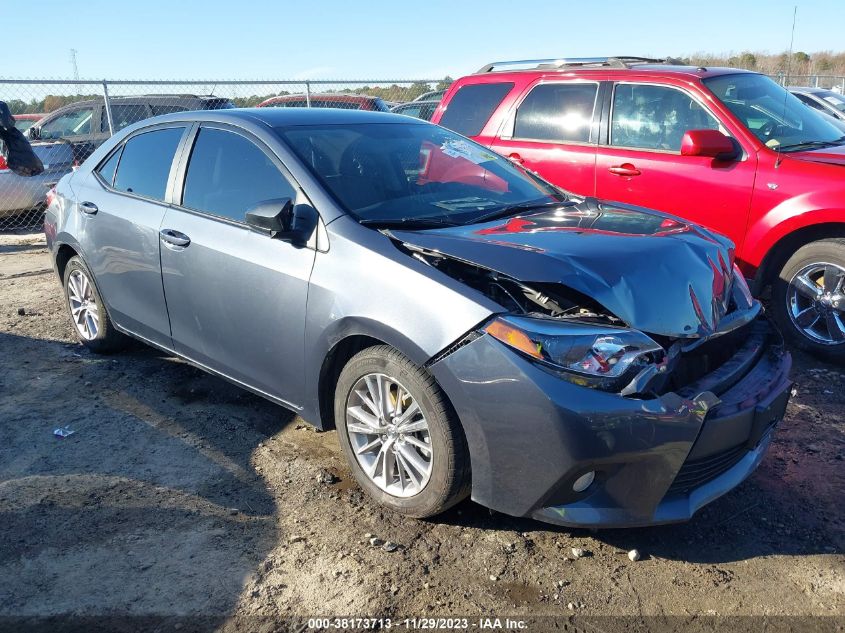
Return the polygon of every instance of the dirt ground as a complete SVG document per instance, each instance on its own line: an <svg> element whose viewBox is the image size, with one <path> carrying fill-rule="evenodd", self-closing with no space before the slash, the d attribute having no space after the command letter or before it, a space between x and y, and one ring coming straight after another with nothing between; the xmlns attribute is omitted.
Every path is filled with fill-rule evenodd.
<svg viewBox="0 0 845 633"><path fill-rule="evenodd" d="M806 619L800 630L845 625L845 371L796 352L794 377L799 389L760 469L736 490L702 510L690 523L656 528L591 532L564 529L493 513L469 501L430 521L410 520L380 509L359 491L344 464L334 432L320 433L284 410L174 358L142 346L116 356L96 357L77 344L41 238L0 235L0 618L58 616L218 616L226 620L280 622L284 616L480 616L517 617L553 615L606 631L589 616L632 616L631 623L653 616L827 616ZM399 545L393 552L369 543L372 537ZM61 440L52 431L66 425L75 433ZM636 547L643 559L632 563L625 554ZM583 548L588 555L575 560L571 548Z"/></svg>

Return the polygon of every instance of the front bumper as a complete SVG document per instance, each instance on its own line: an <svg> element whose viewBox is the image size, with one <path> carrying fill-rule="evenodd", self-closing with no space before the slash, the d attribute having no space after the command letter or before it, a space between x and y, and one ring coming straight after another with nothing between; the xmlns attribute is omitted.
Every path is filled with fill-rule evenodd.
<svg viewBox="0 0 845 633"><path fill-rule="evenodd" d="M570 526L625 527L686 521L701 507L738 485L757 467L768 446L774 426L783 416L792 387L789 377L791 361L765 318L751 324L746 342L728 362L688 387L653 399L636 399L578 386L544 370L486 334L459 348L429 367L450 398L463 425L471 451L472 499L499 512ZM588 471L596 471L596 481L583 493L573 492L573 482Z"/></svg>

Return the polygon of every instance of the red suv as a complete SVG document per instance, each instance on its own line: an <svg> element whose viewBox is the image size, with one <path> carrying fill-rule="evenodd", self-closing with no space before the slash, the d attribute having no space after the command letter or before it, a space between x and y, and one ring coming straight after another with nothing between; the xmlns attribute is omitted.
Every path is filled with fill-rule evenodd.
<svg viewBox="0 0 845 633"><path fill-rule="evenodd" d="M783 331L796 345L839 361L845 361L845 136L835 124L807 106L766 76L736 69L682 66L643 58L626 57L497 62L453 83L431 120L478 141L555 184L574 193L648 207L687 218L729 236L735 242L738 262L758 295L771 288L771 312Z"/></svg>

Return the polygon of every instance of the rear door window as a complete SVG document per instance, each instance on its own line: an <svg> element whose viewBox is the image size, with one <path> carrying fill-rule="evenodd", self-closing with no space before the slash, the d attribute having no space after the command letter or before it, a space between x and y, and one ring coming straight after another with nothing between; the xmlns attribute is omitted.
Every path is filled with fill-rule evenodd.
<svg viewBox="0 0 845 633"><path fill-rule="evenodd" d="M110 156L109 159L98 168L97 172L100 176L109 186L113 186L115 174L120 157L123 148L121 147Z"/></svg>
<svg viewBox="0 0 845 633"><path fill-rule="evenodd" d="M240 222L244 221L246 212L260 202L273 199L287 198L294 200L296 196L295 190L268 155L253 142L237 133L211 128L201 128L191 154L184 185L183 206Z"/></svg>
<svg viewBox="0 0 845 633"><path fill-rule="evenodd" d="M589 142L594 114L598 85L594 83L548 83L535 86L520 105L516 114L514 129L514 138L559 142Z"/></svg>
<svg viewBox="0 0 845 633"><path fill-rule="evenodd" d="M513 82L501 83L472 84L461 87L451 98L439 123L443 126L465 136L475 136L480 133L494 111L513 87Z"/></svg>
<svg viewBox="0 0 845 633"><path fill-rule="evenodd" d="M112 118L115 132L119 131L132 124L150 117L147 106L143 104L126 104L122 105L111 105ZM101 132L109 132L108 114L103 106L101 118Z"/></svg>
<svg viewBox="0 0 845 633"><path fill-rule="evenodd" d="M131 137L125 144L114 181L114 189L158 200L164 200L168 180L172 162L185 128L178 127L154 130Z"/></svg>
<svg viewBox="0 0 845 633"><path fill-rule="evenodd" d="M793 93L798 99L810 107L820 111L824 112L825 110L824 106L815 101L812 97L799 93Z"/></svg>

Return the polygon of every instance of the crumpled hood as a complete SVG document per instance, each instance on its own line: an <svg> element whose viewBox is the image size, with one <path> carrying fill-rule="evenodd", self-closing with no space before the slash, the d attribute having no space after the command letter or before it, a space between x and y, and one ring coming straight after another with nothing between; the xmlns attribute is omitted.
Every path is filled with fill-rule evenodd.
<svg viewBox="0 0 845 633"><path fill-rule="evenodd" d="M588 199L580 204L524 214L511 218L473 225L421 231L391 231L392 236L405 243L481 266L526 283L559 283L591 297L630 326L651 334L688 338L705 336L715 330L730 301L733 275L734 248L728 239L674 217L629 206Z"/></svg>

